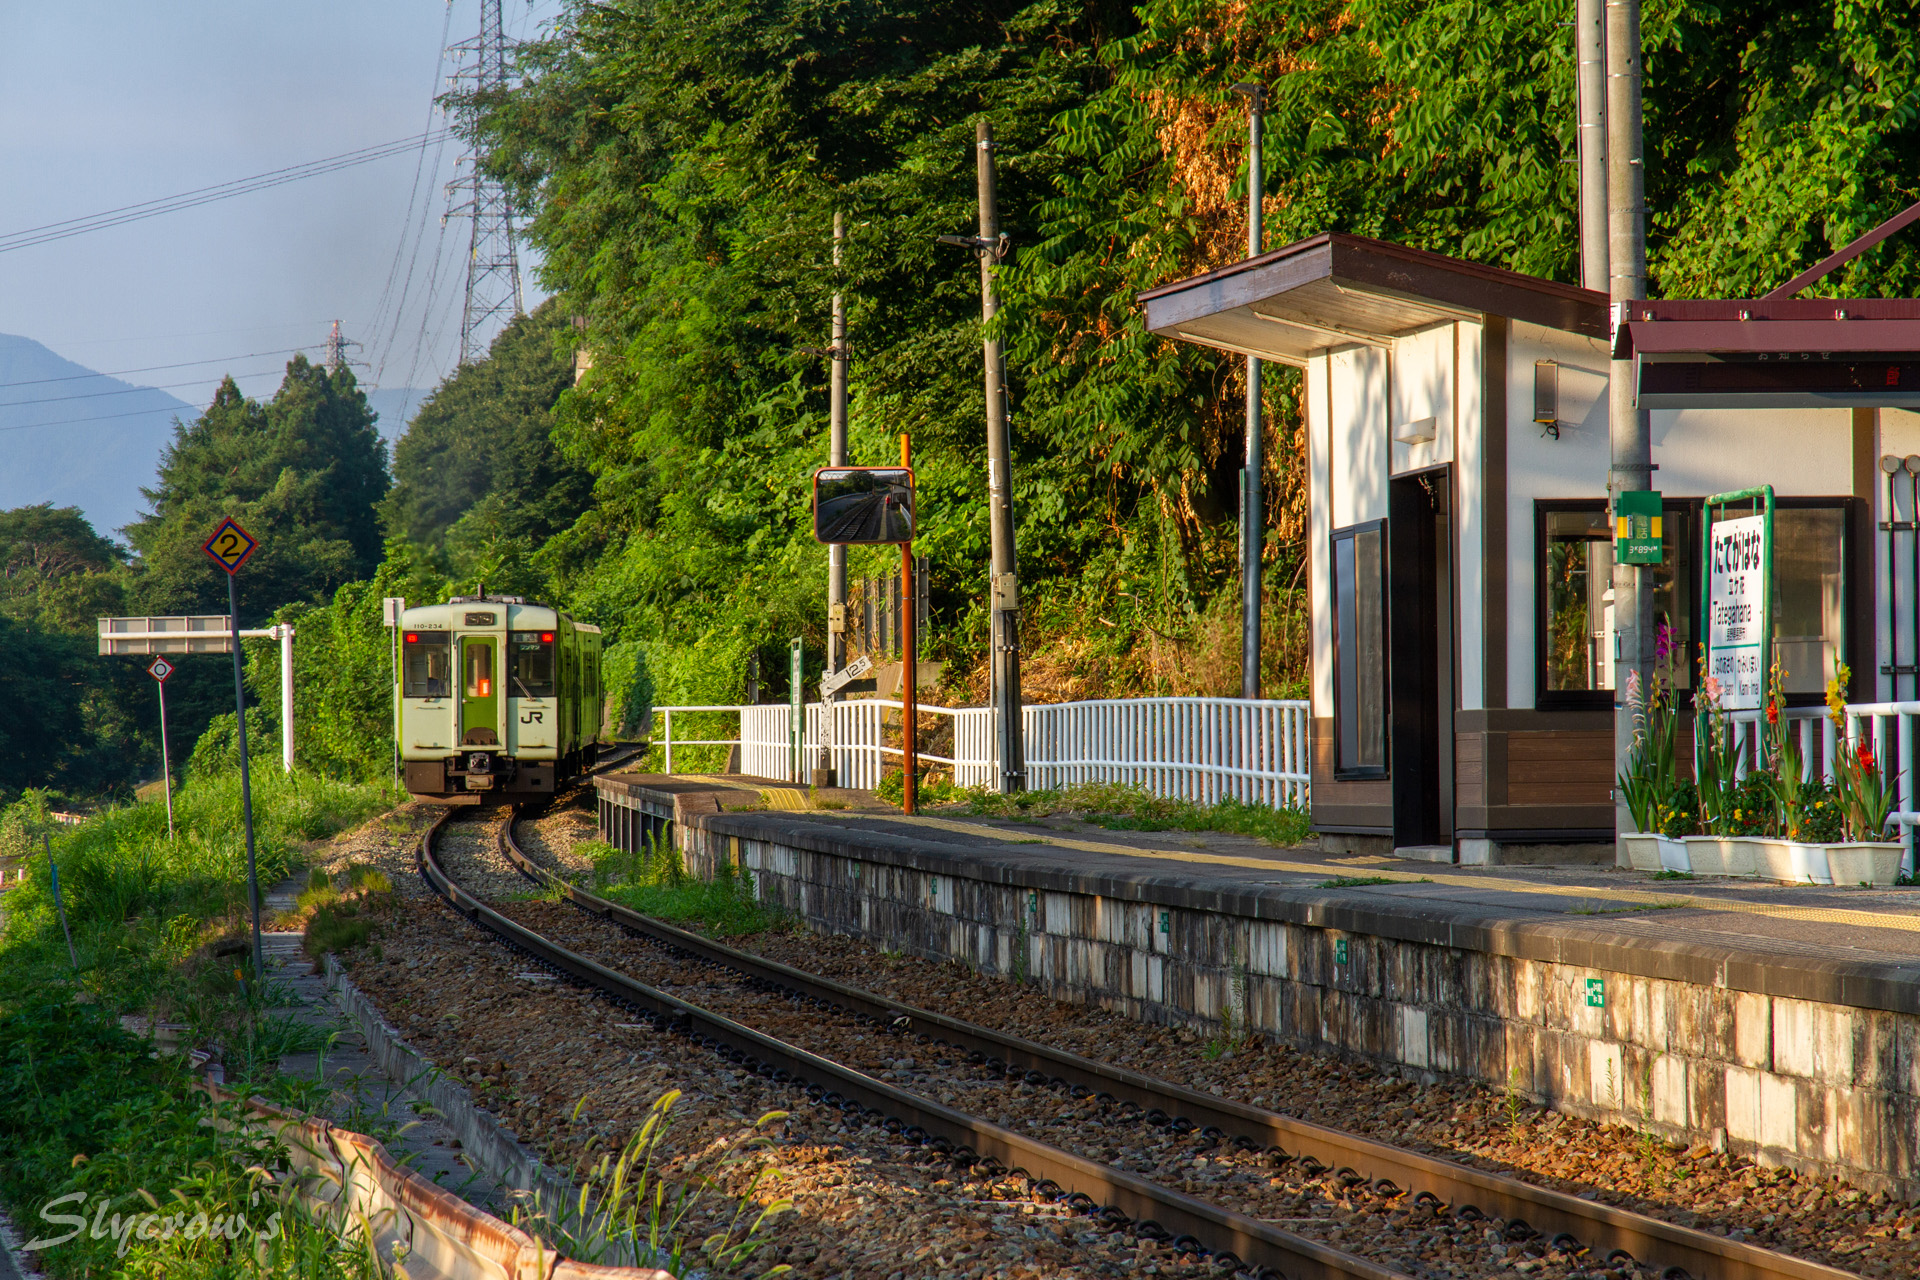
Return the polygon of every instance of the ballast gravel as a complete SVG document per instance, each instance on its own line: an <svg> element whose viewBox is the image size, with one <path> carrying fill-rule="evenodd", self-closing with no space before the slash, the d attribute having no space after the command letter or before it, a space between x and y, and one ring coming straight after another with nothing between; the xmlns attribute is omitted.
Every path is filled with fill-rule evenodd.
<svg viewBox="0 0 1920 1280"><path fill-rule="evenodd" d="M726 940L745 950L908 1003L1237 1100L1688 1226L1879 1279L1920 1276L1920 1206L1840 1182L1773 1168L1701 1146L1681 1147L1621 1124L1598 1123L1536 1106L1522 1097L1459 1079L1419 1080L1367 1062L1259 1040L1227 1046L1187 1029L1148 1025L1099 1009L1058 1001L1037 989L963 967L880 950L859 940L795 929Z"/></svg>
<svg viewBox="0 0 1920 1280"><path fill-rule="evenodd" d="M371 945L344 958L355 982L422 1056L461 1076L481 1104L556 1167L572 1170L625 1142L644 1123L655 1100L670 1090L682 1091L666 1141L665 1179L679 1186L713 1175L721 1184L686 1221L680 1235L696 1244L729 1221L754 1166L719 1169L718 1160L759 1131L773 1136L758 1199L791 1198L795 1212L775 1220L767 1232L771 1245L743 1267L710 1274L756 1276L783 1262L801 1276L853 1280L1054 1280L1150 1275L1197 1280L1221 1275L1211 1267L1179 1260L1167 1249L1096 1228L1091 1220L1025 1197L1018 1181L965 1177L942 1157L809 1102L804 1092L750 1075L684 1039L654 1032L603 1000L530 971L526 960L493 942L434 898L396 912ZM761 1129L755 1122L770 1111L788 1111L788 1118Z"/></svg>

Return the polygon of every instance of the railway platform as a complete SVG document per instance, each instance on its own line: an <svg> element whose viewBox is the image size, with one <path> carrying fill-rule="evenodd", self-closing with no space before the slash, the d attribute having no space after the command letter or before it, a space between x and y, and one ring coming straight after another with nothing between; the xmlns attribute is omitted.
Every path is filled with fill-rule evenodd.
<svg viewBox="0 0 1920 1280"><path fill-rule="evenodd" d="M1599 867L1466 867L1284 847L1222 833L1114 831L1059 817L1017 822L942 813L908 816L863 793L807 792L747 775L613 775L597 778L602 835L618 844L671 843L698 874L728 863L753 872L758 892L815 928L1037 984L1062 999L1098 1004L1155 1023L1186 1023L1226 1039L1251 1034L1370 1058L1415 1073L1456 1074L1515 1089L1562 1109L1915 1197L1920 1186L1920 891L1668 879Z"/></svg>

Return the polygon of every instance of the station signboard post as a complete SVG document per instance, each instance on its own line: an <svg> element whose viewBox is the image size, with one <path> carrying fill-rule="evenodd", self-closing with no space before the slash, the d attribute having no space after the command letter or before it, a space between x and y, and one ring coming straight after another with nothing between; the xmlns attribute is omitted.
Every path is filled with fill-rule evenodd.
<svg viewBox="0 0 1920 1280"><path fill-rule="evenodd" d="M1710 496L1705 503L1703 550L1707 581L1702 633L1706 641L1706 676L1718 683L1718 706L1727 711L1757 710L1765 704L1771 652L1771 592L1774 494L1770 486ZM1726 506L1748 502L1759 509L1752 515L1717 519L1715 513Z"/></svg>

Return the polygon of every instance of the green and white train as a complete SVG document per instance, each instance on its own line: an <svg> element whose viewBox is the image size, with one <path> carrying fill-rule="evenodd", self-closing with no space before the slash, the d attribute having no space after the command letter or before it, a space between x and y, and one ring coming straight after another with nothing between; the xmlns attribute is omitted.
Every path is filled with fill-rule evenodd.
<svg viewBox="0 0 1920 1280"><path fill-rule="evenodd" d="M553 793L557 785L594 764L602 739L601 631L552 608L516 597L482 595L406 609L401 617L401 651L397 733L406 790L418 798L457 803L478 803L488 797L524 798Z"/></svg>

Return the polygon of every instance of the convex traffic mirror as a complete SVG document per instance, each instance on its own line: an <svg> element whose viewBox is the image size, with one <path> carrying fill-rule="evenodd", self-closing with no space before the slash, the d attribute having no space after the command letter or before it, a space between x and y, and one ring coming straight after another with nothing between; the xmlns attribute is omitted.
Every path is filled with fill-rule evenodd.
<svg viewBox="0 0 1920 1280"><path fill-rule="evenodd" d="M832 544L902 544L914 540L914 499L913 474L910 468L824 468L814 474L814 530L817 541Z"/></svg>

